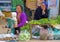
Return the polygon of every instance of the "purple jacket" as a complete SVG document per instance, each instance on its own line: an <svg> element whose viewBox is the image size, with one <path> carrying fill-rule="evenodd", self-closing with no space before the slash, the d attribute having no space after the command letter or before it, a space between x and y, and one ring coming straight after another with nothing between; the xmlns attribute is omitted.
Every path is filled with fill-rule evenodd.
<svg viewBox="0 0 60 42"><path fill-rule="evenodd" d="M22 12L19 19L20 19L20 24L19 22L18 27L21 27L25 25L27 20L26 14L23 12Z"/></svg>

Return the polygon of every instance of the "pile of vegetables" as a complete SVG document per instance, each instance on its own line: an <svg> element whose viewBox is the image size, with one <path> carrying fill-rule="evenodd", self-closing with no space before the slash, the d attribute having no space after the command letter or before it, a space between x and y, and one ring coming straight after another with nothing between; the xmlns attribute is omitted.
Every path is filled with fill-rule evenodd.
<svg viewBox="0 0 60 42"><path fill-rule="evenodd" d="M29 23L25 25L26 26L21 27L21 31L25 30L29 31L30 27Z"/></svg>
<svg viewBox="0 0 60 42"><path fill-rule="evenodd" d="M56 19L51 19L50 18L49 23L53 25L57 25L58 24L58 20Z"/></svg>
<svg viewBox="0 0 60 42"><path fill-rule="evenodd" d="M19 36L19 40L24 41L30 40L30 35L29 28L30 30L29 26L30 28L29 24L29 23L25 25L26 26L21 27L21 32Z"/></svg>
<svg viewBox="0 0 60 42"><path fill-rule="evenodd" d="M56 19L51 19L49 20L50 24L56 25L54 24L60 24L60 14L59 17L58 15Z"/></svg>
<svg viewBox="0 0 60 42"><path fill-rule="evenodd" d="M28 23L30 24L42 24L49 23L49 22L47 18L42 18L44 19L37 20L33 20Z"/></svg>
<svg viewBox="0 0 60 42"><path fill-rule="evenodd" d="M28 23L30 24L42 24L38 21L40 20L33 20Z"/></svg>
<svg viewBox="0 0 60 42"><path fill-rule="evenodd" d="M31 24L54 24L52 25L60 24L59 20L60 22L60 18L56 19L49 19L49 20L46 18L42 18L44 19L37 20L33 20L28 23Z"/></svg>
<svg viewBox="0 0 60 42"><path fill-rule="evenodd" d="M58 16L57 17L58 22L60 25L60 15Z"/></svg>
<svg viewBox="0 0 60 42"><path fill-rule="evenodd" d="M42 18L44 19L40 19L39 21L41 24L45 24L49 23L49 20L46 18Z"/></svg>
<svg viewBox="0 0 60 42"><path fill-rule="evenodd" d="M45 18L38 20L34 20L28 21L30 22L25 25L26 26L21 27L21 31L22 31L19 36L19 40L29 40L30 38L30 33L29 32L30 28L30 24L50 24L55 25L60 24L60 16L58 16L57 19L49 19ZM35 35L36 35L36 34L35 33Z"/></svg>
<svg viewBox="0 0 60 42"><path fill-rule="evenodd" d="M27 30L23 30L23 32L22 30L19 36L19 40L23 41L27 41L30 40L30 34Z"/></svg>

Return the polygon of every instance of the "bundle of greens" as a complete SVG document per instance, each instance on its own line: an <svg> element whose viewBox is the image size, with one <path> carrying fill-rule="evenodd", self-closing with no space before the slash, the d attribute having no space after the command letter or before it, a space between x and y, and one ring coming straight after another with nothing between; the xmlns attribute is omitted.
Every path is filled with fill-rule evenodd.
<svg viewBox="0 0 60 42"><path fill-rule="evenodd" d="M57 17L58 22L60 25L60 15L58 16Z"/></svg>
<svg viewBox="0 0 60 42"><path fill-rule="evenodd" d="M49 23L53 25L57 25L58 24L58 20L56 19L51 19L50 18Z"/></svg>
<svg viewBox="0 0 60 42"><path fill-rule="evenodd" d="M42 24L38 21L40 20L33 20L28 23L30 24Z"/></svg>
<svg viewBox="0 0 60 42"><path fill-rule="evenodd" d="M30 34L27 30L23 30L23 32L22 30L19 36L19 40L24 41L30 40Z"/></svg>
<svg viewBox="0 0 60 42"><path fill-rule="evenodd" d="M40 19L39 21L41 24L45 24L49 23L49 20L46 18L42 18L44 19Z"/></svg>
<svg viewBox="0 0 60 42"><path fill-rule="evenodd" d="M29 31L30 27L30 25L28 24L24 25L26 26L21 27L21 31L24 30L25 30Z"/></svg>

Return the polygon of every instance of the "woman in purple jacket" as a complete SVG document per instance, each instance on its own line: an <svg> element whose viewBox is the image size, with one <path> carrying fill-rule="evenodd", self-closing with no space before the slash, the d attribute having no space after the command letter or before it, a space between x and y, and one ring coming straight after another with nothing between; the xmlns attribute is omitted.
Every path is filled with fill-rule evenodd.
<svg viewBox="0 0 60 42"><path fill-rule="evenodd" d="M25 25L27 20L26 15L23 11L22 8L22 6L18 5L17 4L16 8L17 20L17 24L19 25L15 26L15 34L18 34L20 33L20 27L24 26ZM17 32L18 30L18 33Z"/></svg>

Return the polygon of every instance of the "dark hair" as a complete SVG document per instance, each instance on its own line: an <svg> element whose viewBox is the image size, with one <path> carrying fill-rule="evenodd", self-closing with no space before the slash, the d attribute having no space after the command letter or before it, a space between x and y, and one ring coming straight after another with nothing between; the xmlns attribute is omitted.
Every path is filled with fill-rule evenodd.
<svg viewBox="0 0 60 42"><path fill-rule="evenodd" d="M19 6L21 7L21 10L23 10L23 7L22 6L18 4L17 6L16 4L16 7Z"/></svg>
<svg viewBox="0 0 60 42"><path fill-rule="evenodd" d="M50 28L52 28L53 31L55 28L53 25L49 24Z"/></svg>
<svg viewBox="0 0 60 42"><path fill-rule="evenodd" d="M49 28L48 27L48 25L44 24L45 25L40 25L45 29Z"/></svg>

